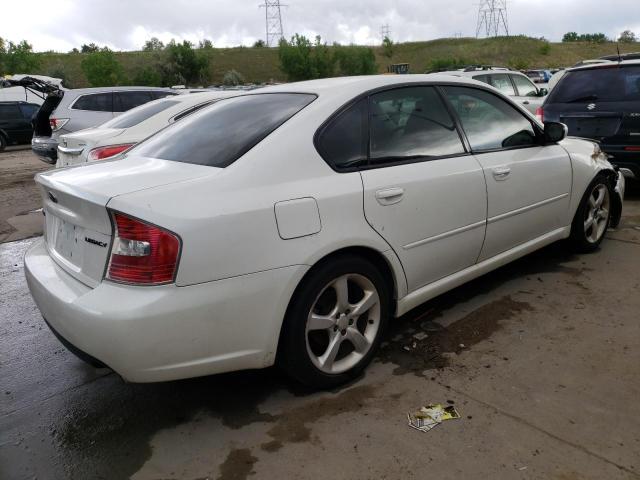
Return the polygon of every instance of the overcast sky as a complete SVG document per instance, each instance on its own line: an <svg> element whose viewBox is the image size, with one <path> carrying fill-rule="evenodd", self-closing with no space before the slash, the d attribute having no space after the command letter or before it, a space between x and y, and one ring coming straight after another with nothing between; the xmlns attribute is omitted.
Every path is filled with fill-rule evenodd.
<svg viewBox="0 0 640 480"><path fill-rule="evenodd" d="M264 10L257 7L263 0L34 0L23 1L3 0L0 15L0 36L13 41L28 40L37 51L52 50L67 51L84 43L94 42L118 50L140 49L146 39L155 36L166 42L172 38L196 42L207 37L219 47L250 45L256 40L264 37ZM282 0L290 6L282 9L284 32L287 37L297 32L312 36L319 34L328 42L375 44L380 43L380 25L389 24L393 41L418 41L458 35L475 36L478 0ZM558 42L566 31L575 31L581 33L602 32L613 38L623 30L630 29L640 36L640 0L508 0L510 33L542 37Z"/></svg>

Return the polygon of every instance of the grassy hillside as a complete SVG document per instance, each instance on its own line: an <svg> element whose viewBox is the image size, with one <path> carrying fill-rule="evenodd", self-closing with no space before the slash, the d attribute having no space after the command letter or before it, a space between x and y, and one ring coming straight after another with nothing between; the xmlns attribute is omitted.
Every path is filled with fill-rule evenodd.
<svg viewBox="0 0 640 480"><path fill-rule="evenodd" d="M410 63L412 73L422 73L436 65L453 59L466 64L482 64L505 65L520 69L569 66L580 60L616 53L615 43L551 43L524 37L503 37L491 39L462 38L458 39L441 39L425 42L404 43L395 45L393 55L390 59L384 56L380 47L374 48L380 73L384 72L389 63ZM238 47L208 50L210 83L220 83L225 72L232 69L239 71L248 82L286 81L286 76L279 70L278 49ZM35 73L57 76L62 72L75 88L89 86L80 66L84 54L70 54L42 53L40 70ZM128 77L132 77L138 69L153 63L153 52L120 52L116 54ZM621 52L640 51L640 44L620 44Z"/></svg>

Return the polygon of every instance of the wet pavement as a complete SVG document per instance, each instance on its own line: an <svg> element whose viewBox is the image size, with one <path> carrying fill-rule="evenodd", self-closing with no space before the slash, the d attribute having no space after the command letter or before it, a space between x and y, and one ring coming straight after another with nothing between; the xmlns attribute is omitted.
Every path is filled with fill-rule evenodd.
<svg viewBox="0 0 640 480"><path fill-rule="evenodd" d="M376 478L471 478L640 479L640 298L640 195L628 203L622 228L611 233L597 254L573 256L561 245L553 245L431 301L391 324L377 359L358 382L332 392L311 393L297 387L273 368L159 384L127 384L109 370L94 370L65 350L46 327L26 288L21 258L33 239L0 245L0 479L117 479ZM426 434L406 426L406 413L430 402L453 403L463 416Z"/></svg>

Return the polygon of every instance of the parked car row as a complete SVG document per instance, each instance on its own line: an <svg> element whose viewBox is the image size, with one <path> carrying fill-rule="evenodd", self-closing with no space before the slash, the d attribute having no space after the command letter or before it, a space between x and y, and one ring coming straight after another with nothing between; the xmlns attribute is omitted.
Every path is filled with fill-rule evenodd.
<svg viewBox="0 0 640 480"><path fill-rule="evenodd" d="M469 72L488 76L484 83L464 75L363 76L318 80L229 93L226 98L194 94L189 98L155 100L89 132L64 137L90 161L102 155L103 160L37 174L36 180L43 199L45 234L24 256L28 286L48 325L68 348L95 365L106 365L132 382L161 381L278 364L296 380L325 389L356 378L373 358L388 322L431 298L559 239L568 239L578 252L594 251L602 241L608 226L618 224L626 183L594 141L567 137L567 126L556 122L540 123L506 87L499 90L489 84L512 86L514 93L539 92L526 77L507 71ZM118 156L99 149L127 145ZM62 162L77 163L65 155Z"/></svg>

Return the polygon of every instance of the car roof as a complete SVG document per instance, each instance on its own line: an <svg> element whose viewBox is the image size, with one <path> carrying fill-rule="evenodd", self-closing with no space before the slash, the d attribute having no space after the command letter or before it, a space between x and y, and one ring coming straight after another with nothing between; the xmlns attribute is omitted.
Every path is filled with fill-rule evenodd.
<svg viewBox="0 0 640 480"><path fill-rule="evenodd" d="M640 65L640 60L636 59L634 60L624 60L619 62L615 62L603 60L603 62L599 63L587 64L574 67L567 69L567 71L590 70L594 70L606 68L610 68L618 66L629 66Z"/></svg>
<svg viewBox="0 0 640 480"><path fill-rule="evenodd" d="M344 77L338 77L304 81L265 87L260 89L244 92L245 95L280 92L287 93L307 93L319 95L329 95L333 93L338 93L342 96L355 95L379 88L397 85L404 85L414 83L426 83L430 84L447 83L456 83L487 86L485 84L469 78L438 73L428 74L382 75L375 75Z"/></svg>
<svg viewBox="0 0 640 480"><path fill-rule="evenodd" d="M112 86L110 87L93 87L74 89L70 89L65 91L65 95L72 94L80 94L101 92L122 91L140 91L138 90L147 91L176 91L169 88L161 87L128 86Z"/></svg>

